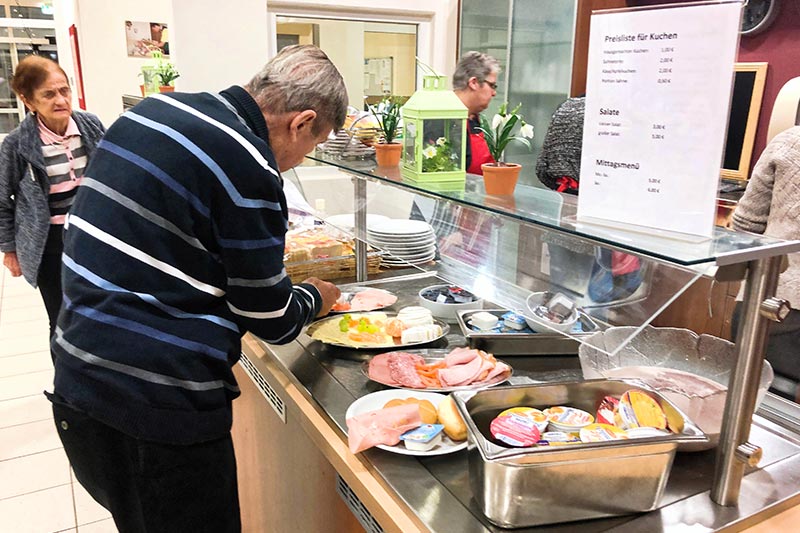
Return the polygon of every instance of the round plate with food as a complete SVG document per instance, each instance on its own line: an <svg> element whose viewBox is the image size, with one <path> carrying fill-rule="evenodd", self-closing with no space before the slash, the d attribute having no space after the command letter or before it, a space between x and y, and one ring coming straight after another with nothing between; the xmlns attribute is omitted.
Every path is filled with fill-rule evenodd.
<svg viewBox="0 0 800 533"><path fill-rule="evenodd" d="M466 348L450 349L423 349L395 351L378 354L362 364L362 373L373 381L392 387L410 390L421 390L435 392L448 392L462 390L475 390L499 385L509 379L513 373L513 369L505 363L497 360L491 355L481 350Z"/></svg>
<svg viewBox="0 0 800 533"><path fill-rule="evenodd" d="M438 420L438 412L436 422L425 419L425 416L433 416L430 409L423 406L427 401L437 412L440 403L446 400L447 396L431 392L411 391L392 389L368 394L354 401L347 410L345 416L349 427L353 422L354 417L366 413L383 409L387 407L392 407L408 401L413 401L420 404L420 414L427 413L423 418L423 423L437 423L442 424L446 421ZM457 441L450 438L445 431L441 431L441 441L431 449L424 451L408 449L402 439L398 444L391 446L379 443L376 447L397 454L420 456L432 456L453 453L466 448L467 440Z"/></svg>
<svg viewBox="0 0 800 533"><path fill-rule="evenodd" d="M341 287L341 295L331 309L330 313L335 314L357 312L365 312L379 310L393 305L397 300L397 296L389 291L383 289L368 287L348 286L346 287Z"/></svg>
<svg viewBox="0 0 800 533"><path fill-rule="evenodd" d="M397 314L387 314L379 311L360 313L350 313L323 318L310 325L306 331L307 335L326 344L347 348L358 349L396 348L427 344L443 338L449 331L449 325L432 317L427 309L414 306L401 309Z"/></svg>

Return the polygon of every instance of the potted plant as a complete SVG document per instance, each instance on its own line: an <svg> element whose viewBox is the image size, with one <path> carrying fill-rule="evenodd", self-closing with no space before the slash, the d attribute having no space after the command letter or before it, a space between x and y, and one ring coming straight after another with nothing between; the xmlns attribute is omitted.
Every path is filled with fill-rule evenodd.
<svg viewBox="0 0 800 533"><path fill-rule="evenodd" d="M156 68L156 75L160 81L159 92L174 92L174 80L178 78L180 74L172 63L167 61L162 61Z"/></svg>
<svg viewBox="0 0 800 533"><path fill-rule="evenodd" d="M402 145L395 141L401 114L400 115L401 106L396 97L387 97L378 105L377 109L370 105L370 110L376 118L379 124L381 132L381 138L375 147L378 166L386 167L399 166L402 149Z"/></svg>
<svg viewBox="0 0 800 533"><path fill-rule="evenodd" d="M513 194L521 167L519 164L504 162L504 150L510 142L515 141L531 148L529 140L533 138L534 133L532 125L526 124L518 112L522 104L517 105L513 110L507 111L508 103L504 102L498 112L493 118L491 125L485 117L481 116L481 126L476 128L483 133L490 152L496 163L482 164L482 168L486 193L496 195L506 195ZM518 134L513 133L517 126L519 126Z"/></svg>

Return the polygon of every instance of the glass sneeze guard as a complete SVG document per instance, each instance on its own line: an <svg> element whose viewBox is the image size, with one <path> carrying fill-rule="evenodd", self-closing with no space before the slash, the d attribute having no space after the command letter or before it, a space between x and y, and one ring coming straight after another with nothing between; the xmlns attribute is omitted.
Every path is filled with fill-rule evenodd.
<svg viewBox="0 0 800 533"><path fill-rule="evenodd" d="M374 248L381 248L376 234L370 234L369 227L376 219L425 219L434 229L437 250L435 261L414 264L412 272L433 274L448 284L457 285L484 299L487 307L511 310L525 317L528 327L539 333L563 335L584 343L595 330L615 326L634 326L629 334L617 344L597 348L612 355L624 346L701 276L712 275L716 267L713 261L688 265L672 263L640 253L630 247L608 245L601 239L589 237L562 222L574 214L576 205L573 197L527 186L518 186L516 196L504 198L484 195L480 177L469 176L463 192L431 192L403 183L398 169L378 169L380 176L374 174L374 163L367 161L330 161L314 157L297 169L298 181L311 205L316 197L325 197L326 213L314 213L331 226L356 237L356 245L365 242ZM543 293L562 293L575 302L581 318L573 329L563 331L535 318L536 298L543 298ZM337 215L357 212L355 197L360 198L358 204L366 213L366 232L360 236L353 226L337 227ZM404 244L411 252L428 244L412 239ZM390 256L392 265L396 267L402 262ZM355 196L357 187L364 191Z"/></svg>
<svg viewBox="0 0 800 533"><path fill-rule="evenodd" d="M401 189L473 207L544 228L557 230L580 238L589 239L619 249L684 266L712 263L720 266L734 264L760 258L800 251L800 241L783 241L764 236L731 231L724 228L716 228L712 239L701 242L682 241L659 234L656 230L628 231L612 227L578 222L575 217L578 198L531 186L518 185L513 199L485 194L481 178L477 176L468 176L465 191L433 191L403 179L398 168L377 167L372 160L351 161L320 155L308 156L306 164L334 166L352 174L385 182ZM556 215L547 206L561 202L565 211ZM524 167L523 172L534 172L531 168Z"/></svg>

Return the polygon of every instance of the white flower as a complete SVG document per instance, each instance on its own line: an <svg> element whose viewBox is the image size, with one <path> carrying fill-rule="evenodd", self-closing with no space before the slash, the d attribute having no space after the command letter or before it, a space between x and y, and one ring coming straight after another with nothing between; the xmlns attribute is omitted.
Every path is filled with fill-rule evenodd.
<svg viewBox="0 0 800 533"><path fill-rule="evenodd" d="M446 145L444 144L448 141L443 137L441 137L436 140L436 145L441 146Z"/></svg>
<svg viewBox="0 0 800 533"><path fill-rule="evenodd" d="M523 124L520 130L520 134L521 136L526 138L531 139L534 137L534 129L532 125L523 123Z"/></svg>
<svg viewBox="0 0 800 533"><path fill-rule="evenodd" d="M429 159L435 157L437 153L436 147L431 145L424 149L423 152L424 157Z"/></svg>
<svg viewBox="0 0 800 533"><path fill-rule="evenodd" d="M506 120L502 115L497 114L493 116L492 124L492 128L493 130L497 130L500 125L504 125Z"/></svg>

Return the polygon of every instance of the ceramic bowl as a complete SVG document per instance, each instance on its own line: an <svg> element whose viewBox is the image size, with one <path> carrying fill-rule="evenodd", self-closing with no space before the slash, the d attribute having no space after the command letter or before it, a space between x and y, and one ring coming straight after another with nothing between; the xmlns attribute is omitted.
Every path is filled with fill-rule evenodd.
<svg viewBox="0 0 800 533"><path fill-rule="evenodd" d="M433 316L449 322L456 322L458 311L481 309L483 308L483 299L479 298L471 302L461 303L445 303L432 301L422 295L428 292L446 288L453 285L441 284L427 287L419 291L418 297L420 305L430 310Z"/></svg>
<svg viewBox="0 0 800 533"><path fill-rule="evenodd" d="M531 294L527 299L527 306L528 310L525 314L525 319L529 327L536 332L541 333L548 333L555 331L562 333L569 333L575 326L579 318L579 314L577 308L573 310L570 316L562 323L555 323L543 317L538 316L534 311L537 307L543 304L545 296L550 293L544 292L537 292Z"/></svg>

